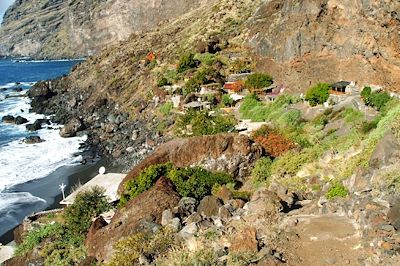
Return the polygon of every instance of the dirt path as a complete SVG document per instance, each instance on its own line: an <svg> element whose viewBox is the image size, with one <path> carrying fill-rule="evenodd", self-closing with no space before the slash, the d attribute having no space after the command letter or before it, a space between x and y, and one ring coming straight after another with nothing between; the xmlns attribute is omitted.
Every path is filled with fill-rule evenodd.
<svg viewBox="0 0 400 266"><path fill-rule="evenodd" d="M307 215L302 216L293 216L288 218L298 222L292 229L298 236L297 240L289 242L288 247L293 256L297 258L300 264L295 265L359 265L358 258L364 255L364 251L361 245L361 239L360 234L353 221L347 217L336 215L319 215L315 216Z"/></svg>

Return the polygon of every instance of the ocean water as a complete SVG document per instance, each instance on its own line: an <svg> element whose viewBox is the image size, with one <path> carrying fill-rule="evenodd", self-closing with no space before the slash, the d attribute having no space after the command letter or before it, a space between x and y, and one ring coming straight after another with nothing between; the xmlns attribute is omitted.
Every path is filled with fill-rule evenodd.
<svg viewBox="0 0 400 266"><path fill-rule="evenodd" d="M22 218L32 212L44 209L48 204L46 200L15 188L29 182L42 179L61 167L75 164L82 159L78 156L80 144L84 141L86 137L80 137L64 139L59 136L58 130L60 125L51 125L36 132L30 132L26 131L25 125L13 125L0 122L0 236L20 223ZM60 76L68 73L72 66L81 61L46 61L0 60L0 120L4 115L23 116L32 124L36 119L45 118L45 116L29 112L30 106L30 100L24 96L26 92L35 82ZM31 135L40 136L45 142L34 144L25 144L22 139ZM22 91L17 91L16 88L22 88Z"/></svg>

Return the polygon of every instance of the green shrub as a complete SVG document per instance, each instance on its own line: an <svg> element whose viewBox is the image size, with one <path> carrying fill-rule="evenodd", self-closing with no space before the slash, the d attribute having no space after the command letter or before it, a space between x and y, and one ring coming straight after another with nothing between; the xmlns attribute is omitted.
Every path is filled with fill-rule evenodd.
<svg viewBox="0 0 400 266"><path fill-rule="evenodd" d="M283 177L287 175L291 176L296 175L299 170L306 164L314 161L319 158L324 151L324 148L320 146L312 146L314 147L305 148L300 152L290 151L277 158L274 160L271 168L272 174L278 177Z"/></svg>
<svg viewBox="0 0 400 266"><path fill-rule="evenodd" d="M171 180L179 194L184 197L188 196L200 199L206 195L210 194L213 186L216 184L225 184L234 182L233 178L229 175L224 173L213 173L199 167L189 168L176 168L170 163L154 165L142 171L135 179L128 181L125 185L126 193L121 196L120 206L124 206L127 201L136 197L146 190L150 189L159 178L163 176Z"/></svg>
<svg viewBox="0 0 400 266"><path fill-rule="evenodd" d="M173 169L168 173L168 177L174 184L178 193L183 197L193 197L197 199L201 199L205 196L211 194L213 186L218 184L220 185L234 182L233 178L229 175L224 173L213 173L198 167L191 168Z"/></svg>
<svg viewBox="0 0 400 266"><path fill-rule="evenodd" d="M154 234L143 232L136 233L126 238L119 241L114 247L114 252L110 262L105 265L110 266L124 266L139 265L139 258L142 254L147 258L151 259L155 259L160 256L168 252L171 248L175 246L175 236L173 232L170 228L162 228Z"/></svg>
<svg viewBox="0 0 400 266"><path fill-rule="evenodd" d="M273 79L270 75L262 73L255 73L250 75L249 75L246 80L245 83L246 88L252 91L268 87L273 84Z"/></svg>
<svg viewBox="0 0 400 266"><path fill-rule="evenodd" d="M208 53L204 53L202 54L196 54L194 57L194 59L200 61L202 65L203 64L205 65L212 66L217 60L217 56L214 54Z"/></svg>
<svg viewBox="0 0 400 266"><path fill-rule="evenodd" d="M252 177L258 182L266 182L268 185L270 182L270 180L272 172L271 167L272 169L272 163L273 163L270 157L261 157L256 163L252 171Z"/></svg>
<svg viewBox="0 0 400 266"><path fill-rule="evenodd" d="M172 84L167 78L163 77L161 77L157 82L157 86L159 87L163 87L168 85L172 85Z"/></svg>
<svg viewBox="0 0 400 266"><path fill-rule="evenodd" d="M26 254L28 252L32 250L40 244L42 240L51 237L58 237L62 235L64 230L61 224L57 223L53 223L55 224L47 224L39 228L31 230L27 234L24 238L22 243L18 246L16 250L16 254L17 256Z"/></svg>
<svg viewBox="0 0 400 266"><path fill-rule="evenodd" d="M228 115L222 115L218 113L214 115L210 115L207 111L198 111L191 110L186 113L178 118L175 125L175 130L177 135L180 136L192 135L194 136L211 135L225 132L229 132L234 131L236 123L236 119L232 116ZM192 132L186 134L186 128L191 124Z"/></svg>
<svg viewBox="0 0 400 266"><path fill-rule="evenodd" d="M327 190L326 197L329 199L333 199L339 197L345 197L348 195L349 191L341 184L337 182L338 183L334 183L328 191Z"/></svg>
<svg viewBox="0 0 400 266"><path fill-rule="evenodd" d="M364 119L364 114L361 112L352 108L346 108L342 114L343 117L346 123L353 125L357 125L362 123Z"/></svg>
<svg viewBox="0 0 400 266"><path fill-rule="evenodd" d="M71 242L67 240L61 239L46 244L40 252L41 257L45 258L44 265L46 266L61 265L63 266L78 265L86 258L87 254L86 250L83 244L83 235L82 239L79 244L77 243Z"/></svg>
<svg viewBox="0 0 400 266"><path fill-rule="evenodd" d="M390 95L387 93L372 93L369 100L371 106L376 107L378 111L382 110L391 99Z"/></svg>
<svg viewBox="0 0 400 266"><path fill-rule="evenodd" d="M280 127L294 127L294 128L299 126L301 121L301 112L298 110L293 109L286 112L285 112L278 118L277 123Z"/></svg>
<svg viewBox="0 0 400 266"><path fill-rule="evenodd" d="M222 96L222 100L221 101L224 106L228 106L228 107L232 106L234 102L232 98L231 98L229 94L225 94Z"/></svg>
<svg viewBox="0 0 400 266"><path fill-rule="evenodd" d="M159 107L159 109L160 113L161 113L165 116L166 116L170 113L173 108L173 104L169 102L167 103L165 103Z"/></svg>
<svg viewBox="0 0 400 266"><path fill-rule="evenodd" d="M129 200L135 198L143 192L151 188L156 181L162 176L166 176L168 172L172 169L173 166L170 162L165 164L153 165L149 167L144 170L134 179L130 180L124 185L125 189L128 193L122 195L120 201L120 206L124 206Z"/></svg>
<svg viewBox="0 0 400 266"><path fill-rule="evenodd" d="M273 102L267 104L261 103L256 96L252 94L245 97L240 107L239 111L241 115L242 119L250 119L254 122L271 121L276 121L286 112L285 108L289 105L297 102L298 99L296 97L284 94L280 96ZM291 115L297 115L295 111Z"/></svg>
<svg viewBox="0 0 400 266"><path fill-rule="evenodd" d="M180 59L178 64L177 71L178 73L182 73L186 71L187 70L197 67L197 64L195 59L194 58L194 54L190 53L187 54L183 55L182 55Z"/></svg>
<svg viewBox="0 0 400 266"><path fill-rule="evenodd" d="M361 128L361 132L365 134L368 133L374 129L377 128L378 123L379 123L380 118L379 116L377 117L371 121L364 121L362 124Z"/></svg>
<svg viewBox="0 0 400 266"><path fill-rule="evenodd" d="M65 208L64 213L64 217L66 225L69 231L76 234L86 234L91 224L93 218L110 209L110 206L102 188L96 186L86 191L81 192L77 195L73 204Z"/></svg>
<svg viewBox="0 0 400 266"><path fill-rule="evenodd" d="M329 84L324 83L320 83L315 86L308 89L306 93L305 100L309 102L311 106L316 106L316 105L325 103L328 100L329 96L329 92L330 88Z"/></svg>
<svg viewBox="0 0 400 266"><path fill-rule="evenodd" d="M374 107L376 107L378 111L382 110L387 104L391 99L390 95L389 94L385 92L381 93L382 92L376 92L372 93L372 89L370 87L366 87L362 90L361 95L366 105Z"/></svg>
<svg viewBox="0 0 400 266"><path fill-rule="evenodd" d="M361 96L364 100L367 105L369 103L367 103L369 99L369 98L372 93L372 88L370 87L364 87L361 93Z"/></svg>

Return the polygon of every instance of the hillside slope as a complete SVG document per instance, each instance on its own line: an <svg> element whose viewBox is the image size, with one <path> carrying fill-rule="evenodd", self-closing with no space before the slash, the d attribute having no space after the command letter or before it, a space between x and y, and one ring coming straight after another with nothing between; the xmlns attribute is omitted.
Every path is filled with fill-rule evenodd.
<svg viewBox="0 0 400 266"><path fill-rule="evenodd" d="M207 1L203 0L191 0L187 1L181 0L126 1L118 0L88 0L84 1L68 0L18 0L6 11L0 32L0 55L13 56L27 56L39 58L67 58L91 55L99 51L104 47L126 39L133 33L141 32L152 28L162 21L174 18Z"/></svg>

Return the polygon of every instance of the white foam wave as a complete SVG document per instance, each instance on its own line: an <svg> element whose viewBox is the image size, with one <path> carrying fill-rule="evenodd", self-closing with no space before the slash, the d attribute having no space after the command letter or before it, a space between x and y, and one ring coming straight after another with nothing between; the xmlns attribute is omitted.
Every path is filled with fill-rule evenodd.
<svg viewBox="0 0 400 266"><path fill-rule="evenodd" d="M36 197L31 194L27 192L17 192L15 193L0 193L0 213L3 213L7 208L7 207L11 206L15 204L30 204L33 202L41 202L45 203L46 201L38 197Z"/></svg>
<svg viewBox="0 0 400 266"><path fill-rule="evenodd" d="M44 129L37 131L37 135L41 137L45 142L34 144L25 144L21 139L10 142L0 147L0 191L14 185L23 183L32 180L43 178L57 169L62 166L76 163L81 160L80 156L76 157L74 155L79 152L80 143L86 141L86 136L71 138L61 138L58 129L61 126L52 124L51 127L56 129ZM6 105L3 110L0 110L0 117L7 115L11 115L16 116L20 115L28 119L31 124L37 119L45 118L45 116L33 113L29 113L30 101L28 98L12 98L4 100L1 104ZM26 132L25 125L4 125L3 123L2 127L7 127L10 132Z"/></svg>
<svg viewBox="0 0 400 266"><path fill-rule="evenodd" d="M57 169L62 166L76 163L81 160L81 156L73 157L79 150L80 143L86 140L86 137L66 138L61 138L57 130L48 130L44 129L39 131L39 135L45 142L34 144L26 144L21 141L13 141L0 149L0 191L14 185L23 183L32 180L43 178Z"/></svg>

